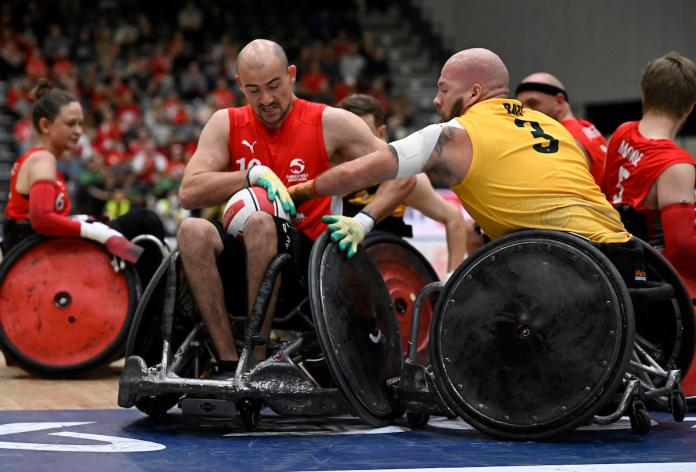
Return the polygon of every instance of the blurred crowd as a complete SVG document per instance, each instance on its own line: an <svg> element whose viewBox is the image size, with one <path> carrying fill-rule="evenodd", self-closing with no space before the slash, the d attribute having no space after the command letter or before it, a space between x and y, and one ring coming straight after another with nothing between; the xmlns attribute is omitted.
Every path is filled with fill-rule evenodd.
<svg viewBox="0 0 696 472"><path fill-rule="evenodd" d="M178 203L177 190L186 163L195 150L198 134L210 116L218 109L245 104L235 81L237 53L251 39L263 36L277 41L286 48L291 63L298 65L297 96L333 105L349 94L359 92L375 96L392 117L392 124L408 125L410 110L404 95L394 101L385 51L375 45L372 35L362 32L354 15L358 7L350 0L336 4L314 1L295 2L291 11L280 11L277 4L269 0L243 1L172 1L167 3L103 0L88 3L77 0L11 0L0 5L0 79L8 82L7 104L17 119L14 129L18 155L32 147L36 139L31 120L31 105L27 96L39 77L45 77L80 98L85 114L85 133L75 155L60 162L62 172L67 176L76 212L117 217L133 206L146 206L159 212L170 235L175 233L179 221L188 214Z"/></svg>

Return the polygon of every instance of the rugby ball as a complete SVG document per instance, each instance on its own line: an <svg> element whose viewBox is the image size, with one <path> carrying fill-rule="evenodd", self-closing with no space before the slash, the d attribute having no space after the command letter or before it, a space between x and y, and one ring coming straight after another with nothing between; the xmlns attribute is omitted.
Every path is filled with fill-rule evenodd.
<svg viewBox="0 0 696 472"><path fill-rule="evenodd" d="M243 232L244 226L248 218L255 212L262 211L287 220L291 219L284 210L278 197L273 202L268 199L267 190L261 187L255 186L251 186L243 189L234 194L228 201L225 207L223 215L223 226L225 231L229 234L239 239L243 239Z"/></svg>

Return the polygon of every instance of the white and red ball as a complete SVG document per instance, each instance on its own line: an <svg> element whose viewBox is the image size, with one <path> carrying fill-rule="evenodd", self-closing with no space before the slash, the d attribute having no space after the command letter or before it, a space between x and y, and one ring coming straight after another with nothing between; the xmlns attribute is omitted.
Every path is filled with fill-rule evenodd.
<svg viewBox="0 0 696 472"><path fill-rule="evenodd" d="M277 196L274 201L269 201L266 189L256 186L251 186L243 189L234 194L228 201L225 207L223 215L223 227L227 233L239 239L243 239L243 232L244 226L248 218L256 211L262 211L281 218L289 220L290 218L284 210Z"/></svg>

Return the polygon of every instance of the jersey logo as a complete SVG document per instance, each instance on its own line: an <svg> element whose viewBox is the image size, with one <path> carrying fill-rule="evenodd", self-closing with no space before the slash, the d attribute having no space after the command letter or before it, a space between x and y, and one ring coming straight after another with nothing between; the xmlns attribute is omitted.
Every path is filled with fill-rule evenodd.
<svg viewBox="0 0 696 472"><path fill-rule="evenodd" d="M254 141L254 142L250 144L246 139L241 140L241 144L247 146L250 150L253 155L254 152L254 147L257 141Z"/></svg>
<svg viewBox="0 0 696 472"><path fill-rule="evenodd" d="M291 161L290 165L290 169L293 174L299 174L303 172L305 168L305 166L304 161L300 158L296 158Z"/></svg>
<svg viewBox="0 0 696 472"><path fill-rule="evenodd" d="M290 184L307 181L309 178L309 174L305 170L306 168L304 160L302 158L296 157L291 160L289 167L290 173L287 173L285 177L287 182Z"/></svg>

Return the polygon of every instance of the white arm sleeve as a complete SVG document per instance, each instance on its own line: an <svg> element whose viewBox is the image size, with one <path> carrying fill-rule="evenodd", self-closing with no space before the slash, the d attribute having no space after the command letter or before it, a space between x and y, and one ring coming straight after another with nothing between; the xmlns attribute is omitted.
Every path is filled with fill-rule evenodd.
<svg viewBox="0 0 696 472"><path fill-rule="evenodd" d="M397 153L398 159L398 170L395 178L402 178L408 176L412 176L422 172L424 166L431 154L438 140L443 128L447 126L462 128L461 124L455 119L453 119L446 123L432 124L402 139L390 143Z"/></svg>
<svg viewBox="0 0 696 472"><path fill-rule="evenodd" d="M444 124L432 124L402 139L389 143L396 151L398 159L398 169L396 179L415 175L421 172L431 153L435 146L443 128Z"/></svg>

